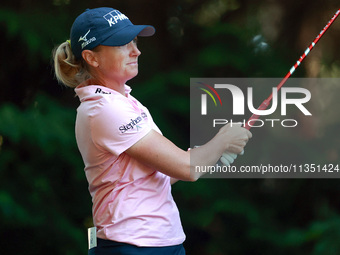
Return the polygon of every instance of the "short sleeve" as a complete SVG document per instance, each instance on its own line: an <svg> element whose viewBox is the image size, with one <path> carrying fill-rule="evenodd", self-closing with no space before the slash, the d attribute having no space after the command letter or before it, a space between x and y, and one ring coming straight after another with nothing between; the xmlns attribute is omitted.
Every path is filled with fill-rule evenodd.
<svg viewBox="0 0 340 255"><path fill-rule="evenodd" d="M146 108L135 105L127 98L118 98L113 102L103 100L96 108L91 118L90 125L93 142L98 146L112 153L117 156L129 148L147 134L152 129L148 122L148 117L146 113Z"/></svg>

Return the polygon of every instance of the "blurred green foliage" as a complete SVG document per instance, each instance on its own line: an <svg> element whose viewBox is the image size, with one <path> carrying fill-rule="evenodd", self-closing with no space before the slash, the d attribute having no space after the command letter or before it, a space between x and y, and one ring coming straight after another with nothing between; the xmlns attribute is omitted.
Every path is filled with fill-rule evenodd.
<svg viewBox="0 0 340 255"><path fill-rule="evenodd" d="M2 254L67 254L74 255L86 253L87 245L86 228L91 226L91 202L83 169L83 164L74 138L74 124L78 99L74 97L74 92L58 85L53 76L51 65L51 51L54 46L68 39L70 27L75 17L86 8L106 5L120 9L136 23L154 24L158 32L154 37L141 39L139 43L142 52L139 76L129 82L134 96L147 106L164 135L184 149L189 146L189 82L191 77L282 77L304 48L314 37L337 7L336 1L328 0L321 5L304 1L203 0L149 1L85 1L79 2L54 0L50 1L23 1L9 2L0 7L0 30L3 35L1 42L0 133L0 231ZM173 194L178 204L187 238L185 245L188 254L203 255L251 254L269 254L328 255L340 253L340 185L338 180L318 179L227 179L219 180L203 179L193 183L180 182L173 186ZM298 154L305 160L315 160L319 162L339 163L340 141L338 133L340 122L336 119L326 128L312 132L307 128L280 136L268 130L254 132L254 137L247 147L246 155L237 159L239 164L254 164L262 161L281 162ZM339 39L339 25L334 24L334 28L328 34L310 58L320 64L319 69L306 65L296 72L296 76L331 74L333 78L339 75L339 51L333 42ZM317 25L314 32L306 29Z"/></svg>
<svg viewBox="0 0 340 255"><path fill-rule="evenodd" d="M0 128L1 132L0 173L0 200L1 238L7 254L44 254L48 249L50 254L82 254L86 249L86 243L85 222L91 213L91 204L86 194L87 184L82 171L82 162L74 138L74 126L75 114L74 110L63 107L51 98L38 94L32 105L23 111L14 105L7 104L0 107Z"/></svg>

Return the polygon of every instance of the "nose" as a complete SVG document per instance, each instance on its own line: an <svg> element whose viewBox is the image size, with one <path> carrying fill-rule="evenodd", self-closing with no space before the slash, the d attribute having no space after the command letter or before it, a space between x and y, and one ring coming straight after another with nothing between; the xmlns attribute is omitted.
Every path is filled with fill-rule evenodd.
<svg viewBox="0 0 340 255"><path fill-rule="evenodd" d="M131 48L130 54L133 56L139 56L141 53L138 48L136 43L132 42L130 42Z"/></svg>

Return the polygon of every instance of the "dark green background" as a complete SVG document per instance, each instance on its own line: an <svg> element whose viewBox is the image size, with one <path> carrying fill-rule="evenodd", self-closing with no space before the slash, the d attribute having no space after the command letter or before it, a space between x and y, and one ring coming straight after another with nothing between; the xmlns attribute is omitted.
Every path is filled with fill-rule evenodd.
<svg viewBox="0 0 340 255"><path fill-rule="evenodd" d="M88 7L111 6L120 10L136 24L151 24L158 30L155 36L138 40L141 52L139 76L129 82L135 96L147 106L164 135L185 150L189 145L189 86L191 77L283 77L339 7L336 0L313 1L217 0L173 0L77 1L71 0L37 1L23 0L2 2L0 9L0 43L1 47L0 80L0 232L1 254L63 254L67 255L86 254L87 246L86 228L91 226L91 201L83 171L83 164L75 142L74 125L76 110L79 103L72 90L57 84L51 66L51 49L69 37L69 30L75 17ZM340 183L338 179L233 179L211 180L203 179L193 183L178 183L173 186L173 194L178 204L187 238L185 245L188 254L199 255L257 254L328 255L340 253ZM333 163L339 163L340 142L339 133L340 122L334 109L338 109L337 95L327 90L321 89L311 94L318 95L320 102L313 107L323 113L309 122L304 122L294 135L262 140L272 134L254 131L246 153L240 160L245 164L269 159L277 162L302 152L311 162L318 159ZM334 24L296 72L294 77L340 77L340 56L339 52L340 18ZM297 143L296 137L305 141Z"/></svg>

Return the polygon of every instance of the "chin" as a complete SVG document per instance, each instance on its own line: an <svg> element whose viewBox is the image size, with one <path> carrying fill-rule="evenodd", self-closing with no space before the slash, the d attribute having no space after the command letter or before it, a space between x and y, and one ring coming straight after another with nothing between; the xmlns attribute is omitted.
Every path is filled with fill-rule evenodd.
<svg viewBox="0 0 340 255"><path fill-rule="evenodd" d="M135 71L135 72L131 74L131 79L137 76L138 74L138 70Z"/></svg>
<svg viewBox="0 0 340 255"><path fill-rule="evenodd" d="M130 75L129 77L131 77L127 80L130 80L137 76L138 72L139 71L135 72L135 73Z"/></svg>

